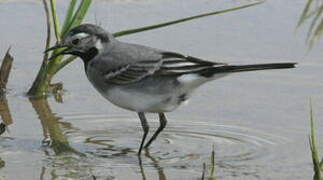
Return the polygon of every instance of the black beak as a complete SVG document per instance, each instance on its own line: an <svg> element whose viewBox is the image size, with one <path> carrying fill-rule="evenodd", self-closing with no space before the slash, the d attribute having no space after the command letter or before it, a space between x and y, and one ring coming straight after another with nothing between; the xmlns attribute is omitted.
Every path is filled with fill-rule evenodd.
<svg viewBox="0 0 323 180"><path fill-rule="evenodd" d="M47 60L52 60L59 56L66 54L70 54L70 50L67 45L59 44L56 45L45 50L44 53L48 53L48 52L63 48L66 48L59 51L56 52L58 53L52 54L52 56Z"/></svg>

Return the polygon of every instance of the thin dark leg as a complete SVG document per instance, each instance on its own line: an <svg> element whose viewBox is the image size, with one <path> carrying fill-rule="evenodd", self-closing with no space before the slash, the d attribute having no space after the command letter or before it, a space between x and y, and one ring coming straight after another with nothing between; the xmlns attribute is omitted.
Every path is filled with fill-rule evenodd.
<svg viewBox="0 0 323 180"><path fill-rule="evenodd" d="M138 115L141 121L141 124L144 132L141 143L138 153L138 155L140 155L145 141L147 135L149 131L149 126L147 122L146 118L143 112L139 112Z"/></svg>
<svg viewBox="0 0 323 180"><path fill-rule="evenodd" d="M160 132L166 127L167 121L166 117L164 113L159 113L159 117L160 125L159 127L153 135L148 142L147 144L146 142L145 148L148 148L152 142L156 139Z"/></svg>

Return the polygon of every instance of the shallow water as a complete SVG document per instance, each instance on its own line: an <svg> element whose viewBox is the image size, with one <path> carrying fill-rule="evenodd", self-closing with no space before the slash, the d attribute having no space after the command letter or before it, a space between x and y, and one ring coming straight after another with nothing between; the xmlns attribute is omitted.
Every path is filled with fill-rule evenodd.
<svg viewBox="0 0 323 180"><path fill-rule="evenodd" d="M312 167L308 142L309 126L309 98L314 99L315 114L318 120L323 116L322 91L322 43L309 52L305 43L306 27L294 30L305 3L303 0L289 1L269 0L261 5L230 13L198 20L170 27L123 37L122 40L180 52L194 56L231 63L256 63L294 61L299 62L298 68L290 70L281 70L236 74L208 84L200 88L187 105L167 114L169 121L167 128L142 156L141 164L136 154L142 135L140 123L135 113L117 108L101 97L88 82L85 76L82 63L78 60L59 73L55 81L63 81L65 90L62 103L57 103L52 96L46 100L30 100L24 96L31 84L39 68L45 37L44 15L41 2L31 0L27 1L0 1L0 32L1 36L0 53L4 54L8 46L12 45L12 53L15 57L14 68L8 84L9 90L6 101L1 101L0 112L6 121L13 121L8 131L0 137L0 179L177 179L201 179L203 163L209 164L212 148L214 147L216 162L216 175L218 179L247 179L312 179ZM96 1L90 11L87 22L99 24L113 32L210 11L241 5L251 1L172 0L136 1ZM151 132L158 127L157 117L150 115ZM65 1L59 0L58 11L64 12L66 5Z"/></svg>

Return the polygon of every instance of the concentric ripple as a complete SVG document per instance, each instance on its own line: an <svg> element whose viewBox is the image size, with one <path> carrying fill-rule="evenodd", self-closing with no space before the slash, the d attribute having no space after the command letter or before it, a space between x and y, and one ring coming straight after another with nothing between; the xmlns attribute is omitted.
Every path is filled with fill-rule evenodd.
<svg viewBox="0 0 323 180"><path fill-rule="evenodd" d="M157 162L174 165L183 162L189 163L193 160L204 160L209 158L213 146L215 151L218 156L217 160L230 161L245 161L252 160L263 157L269 154L270 148L285 141L283 138L270 135L247 128L227 125L223 125L207 122L209 120L199 121L187 120L183 121L174 119L169 119L169 123L167 127L154 143L146 154L146 156L153 156ZM61 115L64 121L68 121L80 129L72 134L70 139L75 143L84 145L84 150L87 154L102 158L118 159L120 157L132 157L137 151L141 140L142 134L140 123L137 117L132 117L120 115L112 116L93 114L77 114ZM156 120L149 121L150 127L150 136L159 125ZM128 163L121 160L117 162L122 166Z"/></svg>

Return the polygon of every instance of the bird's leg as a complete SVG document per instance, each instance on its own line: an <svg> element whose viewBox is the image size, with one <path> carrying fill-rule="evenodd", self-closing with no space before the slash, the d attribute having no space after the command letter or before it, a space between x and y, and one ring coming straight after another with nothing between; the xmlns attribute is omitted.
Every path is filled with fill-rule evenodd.
<svg viewBox="0 0 323 180"><path fill-rule="evenodd" d="M159 117L160 125L159 127L153 135L148 142L147 144L146 142L145 148L148 148L152 142L156 139L160 132L166 127L167 121L166 117L164 113L159 113Z"/></svg>
<svg viewBox="0 0 323 180"><path fill-rule="evenodd" d="M139 112L138 115L140 119L142 127L144 132L141 143L138 153L138 155L140 155L147 135L149 131L149 126L147 122L147 120L143 112Z"/></svg>

